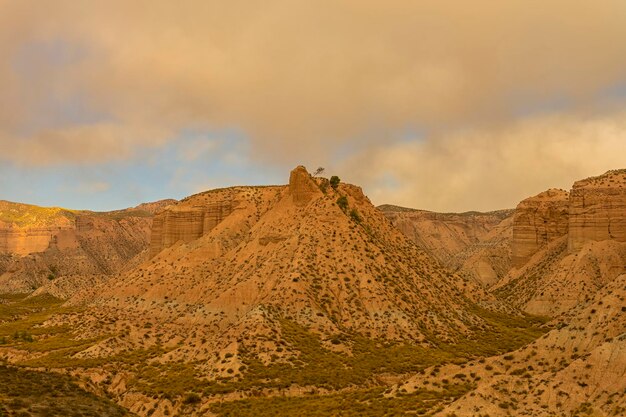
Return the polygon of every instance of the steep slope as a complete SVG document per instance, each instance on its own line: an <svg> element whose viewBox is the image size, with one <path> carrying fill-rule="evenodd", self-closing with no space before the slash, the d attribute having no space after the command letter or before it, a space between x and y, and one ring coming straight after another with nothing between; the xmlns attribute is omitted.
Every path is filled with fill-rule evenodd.
<svg viewBox="0 0 626 417"><path fill-rule="evenodd" d="M579 181L574 184L571 193L569 212L570 212L568 250L573 252L581 248L586 242L593 241L611 240L621 242L626 242L626 169L609 171L603 175Z"/></svg>
<svg viewBox="0 0 626 417"><path fill-rule="evenodd" d="M426 385L441 384L451 380L463 380L472 384L472 389L460 399L441 412L438 416L522 416L620 416L626 414L626 275L621 275L596 293L593 299L578 306L552 324L555 328L538 340L519 350L506 355L480 360L461 367L453 365L440 368L432 372L414 376L397 387L410 392Z"/></svg>
<svg viewBox="0 0 626 417"><path fill-rule="evenodd" d="M510 267L511 257L509 245L511 238L512 210L503 210L485 213L472 212L462 213L437 213L388 205L378 207L392 223L397 228L410 239L441 262L446 267L459 272L466 273L487 287L495 283L504 276Z"/></svg>
<svg viewBox="0 0 626 417"><path fill-rule="evenodd" d="M0 202L0 292L30 292L44 285L54 285L58 278L68 283L77 277L111 275L121 270L135 257L147 248L151 229L153 213L172 203L174 200L165 200L131 209L103 213L69 210L58 208L46 208L16 203Z"/></svg>

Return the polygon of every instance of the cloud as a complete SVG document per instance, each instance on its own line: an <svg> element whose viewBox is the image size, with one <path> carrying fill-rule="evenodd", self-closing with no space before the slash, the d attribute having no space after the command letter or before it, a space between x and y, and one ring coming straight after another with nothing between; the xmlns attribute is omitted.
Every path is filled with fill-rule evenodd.
<svg viewBox="0 0 626 417"><path fill-rule="evenodd" d="M111 184L107 182L103 181L81 181L81 183L75 186L71 187L60 187L59 192L65 192L83 195L91 195L95 194L104 193L111 189Z"/></svg>
<svg viewBox="0 0 626 417"><path fill-rule="evenodd" d="M507 1L407 0L374 1L320 0L312 3L287 0L190 0L174 3L166 0L96 1L50 0L44 8L37 0L0 3L0 160L26 167L99 164L142 158L148 148L170 149L189 131L202 132L197 148L212 153L214 133L235 130L250 141L235 154L223 155L225 166L247 161L273 169L303 163L342 170L373 192L374 200L442 210L511 207L520 198L556 184L566 188L575 177L596 174L624 163L616 159L623 154L626 69L626 1L616 0L593 2L511 0ZM185 147L172 151L180 159L192 159L200 153ZM419 132L420 141L407 142L407 132Z"/></svg>
<svg viewBox="0 0 626 417"><path fill-rule="evenodd" d="M143 151L146 146L155 146L165 143L168 136L167 131L146 127L137 127L107 123L98 124L70 126L66 128L40 130L30 137L14 137L0 134L0 155L5 159L22 166L39 166L68 164L81 165L88 165L105 161L125 160Z"/></svg>
<svg viewBox="0 0 626 417"><path fill-rule="evenodd" d="M234 0L230 2L203 0L173 3L166 0L87 2L56 0L43 9L38 1L3 2L0 25L2 107L11 109L0 121L5 136L13 136L20 125L33 124L31 112L42 97L55 97L59 107L78 94L94 112L107 114L121 126L139 126L175 132L190 126L208 129L239 127L249 135L256 158L293 163L307 155L328 156L339 142L359 147L396 139L396 133L412 128L438 132L463 125L482 125L513 119L523 110L551 102L556 97L576 109L603 104L597 96L622 80L626 69L626 4L621 0L608 0L593 3L552 0L539 3L517 0L502 2L479 0L474 2L393 0L389 2L323 0L316 2ZM27 74L10 66L25 50L49 39L71 46L60 50L79 51L62 60L51 58L48 50ZM119 155L114 146L108 154ZM85 139L84 148L93 146Z"/></svg>
<svg viewBox="0 0 626 417"><path fill-rule="evenodd" d="M557 115L535 118L497 129L462 131L428 139L372 148L355 156L336 169L346 173L350 181L368 185L367 190L375 204L389 203L437 211L452 211L489 210L515 207L520 200L553 187L569 189L575 180L601 174L610 169L623 168L626 151L626 112L585 119L576 117Z"/></svg>

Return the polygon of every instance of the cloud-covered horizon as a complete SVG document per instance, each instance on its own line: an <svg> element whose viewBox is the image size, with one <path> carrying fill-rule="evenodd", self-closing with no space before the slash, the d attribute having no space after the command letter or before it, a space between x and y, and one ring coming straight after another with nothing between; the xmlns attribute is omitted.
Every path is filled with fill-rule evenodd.
<svg viewBox="0 0 626 417"><path fill-rule="evenodd" d="M501 208L534 192L623 165L626 94L626 2L609 0L598 3L563 1L407 1L249 1L84 1L56 0L45 3L25 0L0 2L0 161L13 172L83 172L87 166L124 166L132 178L134 164L142 164L147 155L170 150L177 165L171 181L175 181L195 157L193 145L208 155L204 163L224 168L207 183L220 184L249 178L236 172L245 164L253 167L248 177L276 181L275 172L303 163L310 166L323 165L363 185L377 203L387 202L446 211ZM222 153L210 142L224 131L234 132L240 155ZM157 189L155 185L138 178L132 187ZM65 174L64 180L78 182L64 190L77 189L80 178ZM110 183L105 177L91 179L92 184ZM116 187L99 187L100 192L116 192ZM191 134L200 137L193 142L181 140ZM166 196L139 193L147 198Z"/></svg>

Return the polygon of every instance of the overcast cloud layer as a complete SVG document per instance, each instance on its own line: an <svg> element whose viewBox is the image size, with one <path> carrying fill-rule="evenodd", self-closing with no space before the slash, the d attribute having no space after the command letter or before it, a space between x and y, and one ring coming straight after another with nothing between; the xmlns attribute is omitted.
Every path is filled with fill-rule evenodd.
<svg viewBox="0 0 626 417"><path fill-rule="evenodd" d="M363 186L375 201L446 211L510 207L523 198L552 186L569 187L574 179L626 166L626 3L622 0L580 1L368 1L160 1L0 1L0 158L17 170L100 165L126 163L129 167L148 153L175 144L188 133L234 131L248 142L239 156L262 171L290 167L297 164L322 165ZM110 190L102 185L106 178L96 178L94 192ZM227 163L216 149L211 163ZM220 178L211 178L210 184L220 184Z"/></svg>

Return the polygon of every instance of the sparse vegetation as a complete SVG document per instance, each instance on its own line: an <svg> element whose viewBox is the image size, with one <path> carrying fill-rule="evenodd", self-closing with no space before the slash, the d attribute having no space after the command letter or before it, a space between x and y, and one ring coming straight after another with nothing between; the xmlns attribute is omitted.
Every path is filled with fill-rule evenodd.
<svg viewBox="0 0 626 417"><path fill-rule="evenodd" d="M107 399L100 398L80 388L72 378L61 374L30 371L0 365L0 416L46 417L51 416L116 417L131 416L129 412Z"/></svg>

